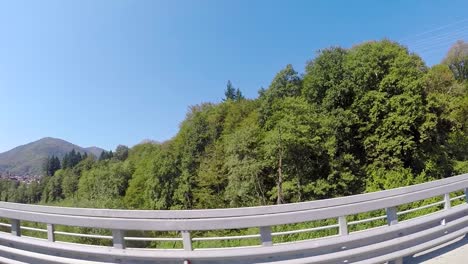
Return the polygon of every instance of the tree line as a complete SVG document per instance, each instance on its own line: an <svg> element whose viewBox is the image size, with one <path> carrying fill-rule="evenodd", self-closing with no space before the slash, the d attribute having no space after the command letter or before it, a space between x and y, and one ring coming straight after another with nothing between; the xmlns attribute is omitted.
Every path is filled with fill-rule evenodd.
<svg viewBox="0 0 468 264"><path fill-rule="evenodd" d="M185 209L238 207L307 201L388 189L448 177L468 171L468 55L468 44L460 40L453 46L440 64L428 67L419 56L398 43L388 40L362 43L351 48L331 47L318 51L315 58L307 62L304 73L300 74L290 65L279 71L266 89L260 89L258 98L248 100L229 80L225 92L225 98L219 103L207 103L191 106L176 136L167 142L140 144L131 148L120 146L97 157L69 153L58 167L56 157L51 157L46 164L46 173L40 182L27 185L0 181L0 199L10 201L92 207L144 209Z"/></svg>

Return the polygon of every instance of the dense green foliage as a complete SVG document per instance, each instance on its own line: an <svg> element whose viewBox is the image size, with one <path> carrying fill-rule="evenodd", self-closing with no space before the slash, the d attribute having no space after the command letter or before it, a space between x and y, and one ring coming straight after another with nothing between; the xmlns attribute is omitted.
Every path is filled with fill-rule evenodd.
<svg viewBox="0 0 468 264"><path fill-rule="evenodd" d="M245 99L241 92L228 82L224 100L219 104L206 103L191 107L175 138L161 144L147 143L138 145L130 149L121 145L113 152L105 152L98 158L91 156L81 157L79 162L71 161L77 154L68 154L66 166L43 178L40 183L26 185L0 182L0 195L2 200L21 202L39 202L88 207L166 209L220 208L306 201L387 189L447 177L468 171L468 83L457 64L467 58L466 53L458 52L459 58L451 50L444 63L428 68L420 57L395 42L384 40L376 42L367 42L349 49L333 47L319 51L314 59L307 63L303 76L288 65L276 75L268 88L260 90L258 99Z"/></svg>

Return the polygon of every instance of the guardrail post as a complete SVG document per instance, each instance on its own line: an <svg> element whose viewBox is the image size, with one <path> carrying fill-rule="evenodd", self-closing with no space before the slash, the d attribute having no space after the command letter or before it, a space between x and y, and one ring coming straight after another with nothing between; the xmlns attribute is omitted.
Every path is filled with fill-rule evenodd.
<svg viewBox="0 0 468 264"><path fill-rule="evenodd" d="M184 250L188 251L192 251L193 249L192 245L192 241L191 236L189 231L181 231L183 242L183 246Z"/></svg>
<svg viewBox="0 0 468 264"><path fill-rule="evenodd" d="M53 224L47 224L47 235L48 241L53 242L55 241L54 226Z"/></svg>
<svg viewBox="0 0 468 264"><path fill-rule="evenodd" d="M449 193L445 193L447 194L444 194L443 199L444 197L444 210L447 210L451 208L450 194Z"/></svg>
<svg viewBox="0 0 468 264"><path fill-rule="evenodd" d="M388 225L394 225L398 223L397 208L395 207L388 207L390 208L386 208L387 220Z"/></svg>
<svg viewBox="0 0 468 264"><path fill-rule="evenodd" d="M468 188L465 188L464 192L465 194L465 202L468 203Z"/></svg>
<svg viewBox="0 0 468 264"><path fill-rule="evenodd" d="M119 249L123 249L125 248L124 231L122 230L112 230L113 243L113 247Z"/></svg>
<svg viewBox="0 0 468 264"><path fill-rule="evenodd" d="M21 236L21 231L20 220L15 219L11 219L11 234L15 236Z"/></svg>
<svg viewBox="0 0 468 264"><path fill-rule="evenodd" d="M387 222L389 226L398 224L398 220L397 209L396 207L388 207L390 208L386 208ZM398 258L388 263L397 264L402 264L403 262L403 258Z"/></svg>
<svg viewBox="0 0 468 264"><path fill-rule="evenodd" d="M444 210L447 210L451 208L450 194L448 193L447 193L443 195L444 205ZM446 220L445 218L440 221L441 226L442 225L446 225Z"/></svg>
<svg viewBox="0 0 468 264"><path fill-rule="evenodd" d="M348 226L346 218L346 216L341 216L338 218L339 230L339 234L342 235L348 235Z"/></svg>
<svg viewBox="0 0 468 264"><path fill-rule="evenodd" d="M260 234L261 238L262 246L271 246L273 245L271 232L271 228L270 226L266 226L264 227L260 227Z"/></svg>

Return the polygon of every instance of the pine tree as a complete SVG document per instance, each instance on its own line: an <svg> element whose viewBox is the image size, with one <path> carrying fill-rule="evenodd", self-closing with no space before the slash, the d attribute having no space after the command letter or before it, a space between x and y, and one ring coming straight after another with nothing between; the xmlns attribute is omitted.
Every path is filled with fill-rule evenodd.
<svg viewBox="0 0 468 264"><path fill-rule="evenodd" d="M78 162L77 157L78 159L75 149L72 149L72 150L69 155L70 155L70 167L74 167Z"/></svg>
<svg viewBox="0 0 468 264"><path fill-rule="evenodd" d="M235 100L238 101L245 99L245 98L242 94L242 93L238 87L236 90Z"/></svg>
<svg viewBox="0 0 468 264"><path fill-rule="evenodd" d="M106 160L113 158L114 154L112 151L105 151L101 152L99 159L99 161Z"/></svg>
<svg viewBox="0 0 468 264"><path fill-rule="evenodd" d="M76 165L83 160L83 157L79 151L77 154L77 164L74 165Z"/></svg>
<svg viewBox="0 0 468 264"><path fill-rule="evenodd" d="M62 167L65 169L70 167L70 158L68 153L66 153L63 158L62 161Z"/></svg>
<svg viewBox="0 0 468 264"><path fill-rule="evenodd" d="M232 84L230 80L228 80L227 85L225 92L225 97L224 101L233 100L237 99L236 98L236 90Z"/></svg>
<svg viewBox="0 0 468 264"><path fill-rule="evenodd" d="M46 176L53 176L57 170L61 169L61 166L59 158L54 155L50 156L52 157L48 157L44 164L43 169L44 167L44 172Z"/></svg>
<svg viewBox="0 0 468 264"><path fill-rule="evenodd" d="M50 176L49 174L50 168L49 170L50 166L50 157L47 157L43 164L43 171L44 175L49 176Z"/></svg>
<svg viewBox="0 0 468 264"><path fill-rule="evenodd" d="M106 159L106 153L108 153L104 150L103 150L100 155L98 160L101 161Z"/></svg>

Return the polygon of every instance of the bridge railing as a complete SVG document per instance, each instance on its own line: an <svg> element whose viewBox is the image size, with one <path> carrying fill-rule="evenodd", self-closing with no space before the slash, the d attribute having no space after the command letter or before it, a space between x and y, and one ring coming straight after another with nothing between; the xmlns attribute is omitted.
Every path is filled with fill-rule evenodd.
<svg viewBox="0 0 468 264"><path fill-rule="evenodd" d="M370 236L375 235L375 241L384 243L384 235L389 229L375 228L352 232L358 226L375 227L367 224L374 222L384 222L402 234L407 231L397 229L402 227L398 220L418 211L432 209L439 212L423 219L409 220L410 224L406 229L420 231L419 227L436 228L466 216L467 204L460 201L467 199L468 185L468 173L432 182L373 193L308 202L270 206L226 209L163 211L145 210L122 210L54 207L0 202L0 218L9 219L9 223L0 223L5 228L11 231L10 237L0 236L0 241L12 241L12 237L18 237L15 241L25 248L34 248L29 239L22 237L22 231L42 233L46 236L42 248L50 248L59 243L55 236L69 236L112 241L113 250L125 250L127 258L135 257L143 261L150 258L171 261L187 259L217 261L216 254L235 260L236 257L248 259L265 258L272 260L312 256L316 253L307 254L300 247L307 245L317 248L324 246L329 247L331 242L350 241L359 236L353 233L369 232ZM159 251L157 255L147 256L141 252L126 247L128 243L137 241L181 243L183 250L178 249ZM108 230L108 234L96 234L69 232L57 230L56 226L64 226L101 229ZM315 233L332 235L324 239L314 240L314 244L298 242L298 234L309 234ZM249 240L249 247L229 248L220 248L221 242L227 240ZM252 231L248 234L232 235L236 232L223 232L228 235L202 236L198 235L215 230L247 230ZM131 235L136 231L157 231L161 234L178 233L178 236L164 237L159 236L141 237ZM194 244L202 244L210 241L213 247L198 251ZM42 228L21 225L24 221L43 224ZM89 254L89 248L79 245L73 245L70 250L84 250ZM334 250L351 253L349 245ZM306 235L299 238L312 238L318 235ZM460 204L457 209L451 207L456 204ZM357 241L363 245L370 246L362 241ZM276 239L287 236L286 240ZM111 251L118 255L119 251ZM361 255L369 255L367 251ZM366 218L358 217L364 214ZM108 260L109 256L103 259Z"/></svg>

